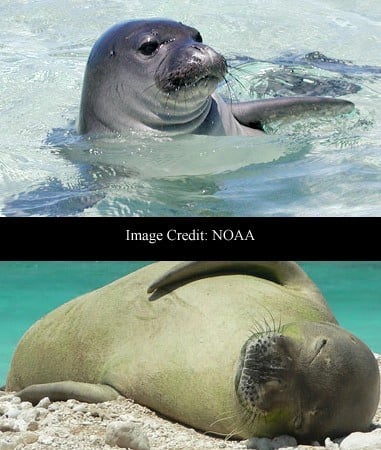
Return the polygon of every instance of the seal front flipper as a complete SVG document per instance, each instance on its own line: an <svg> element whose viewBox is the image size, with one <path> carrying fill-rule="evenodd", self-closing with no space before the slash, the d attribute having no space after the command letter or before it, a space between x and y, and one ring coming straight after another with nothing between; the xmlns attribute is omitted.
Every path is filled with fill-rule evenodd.
<svg viewBox="0 0 381 450"><path fill-rule="evenodd" d="M16 394L23 401L28 401L36 405L42 398L47 397L52 401L65 401L69 399L73 399L84 402L91 403L96 403L108 401L116 399L120 394L110 386L106 385L71 381L63 381L59 382L32 385L23 389Z"/></svg>
<svg viewBox="0 0 381 450"><path fill-rule="evenodd" d="M215 275L232 274L246 274L262 278L267 279L283 286L301 288L303 285L309 289L317 289L316 286L296 263L291 261L185 261L177 264L149 285L147 292L151 293L159 289L165 289L177 283L185 283L197 279Z"/></svg>
<svg viewBox="0 0 381 450"><path fill-rule="evenodd" d="M354 104L349 101L340 99L325 97L307 97L283 97L236 103L231 104L233 116L243 125L257 129L262 129L266 123L282 119L286 117L296 119L305 114L323 114L327 113L336 115L350 113L354 108Z"/></svg>
<svg viewBox="0 0 381 450"><path fill-rule="evenodd" d="M324 298L315 284L301 268L298 264L292 261L185 261L177 264L150 284L146 293L154 293L150 300L154 300L160 295L160 291L170 290L194 280L212 276L234 274L245 274L268 280L298 294L306 295L317 304L322 306L329 311L328 306ZM330 312L330 321L337 323L333 315Z"/></svg>

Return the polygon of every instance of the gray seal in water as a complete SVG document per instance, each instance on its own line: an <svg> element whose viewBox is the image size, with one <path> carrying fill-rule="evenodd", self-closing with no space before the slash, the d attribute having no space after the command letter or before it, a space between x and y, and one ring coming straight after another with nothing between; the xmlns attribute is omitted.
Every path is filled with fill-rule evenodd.
<svg viewBox="0 0 381 450"><path fill-rule="evenodd" d="M357 338L339 326L317 287L296 263L269 261L201 261L184 263L162 262L149 265L110 284L66 303L36 322L24 335L16 348L7 380L7 391L17 391L21 398L35 403L46 396L53 400L75 399L88 402L100 402L114 399L121 395L147 406L172 419L208 432L242 438L291 434L302 440L342 436L350 432L368 430L379 401L379 373L377 363L371 351Z"/></svg>
<svg viewBox="0 0 381 450"><path fill-rule="evenodd" d="M95 43L89 55L84 78L78 128L80 133L103 133L112 131L121 133L131 130L140 130L174 135L190 133L214 135L259 135L266 121L296 114L331 111L336 114L352 111L354 104L340 99L321 97L289 97L236 103L226 102L214 90L227 74L227 64L224 57L203 42L198 30L175 21L160 19L135 20L117 24L104 33Z"/></svg>

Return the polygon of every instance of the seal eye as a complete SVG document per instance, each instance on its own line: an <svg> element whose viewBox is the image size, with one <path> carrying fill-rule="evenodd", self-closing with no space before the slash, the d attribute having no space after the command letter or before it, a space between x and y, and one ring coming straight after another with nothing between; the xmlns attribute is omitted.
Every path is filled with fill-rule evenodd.
<svg viewBox="0 0 381 450"><path fill-rule="evenodd" d="M159 45L160 44L156 41L149 41L144 43L139 47L139 51L144 55L147 56L151 55L158 49Z"/></svg>

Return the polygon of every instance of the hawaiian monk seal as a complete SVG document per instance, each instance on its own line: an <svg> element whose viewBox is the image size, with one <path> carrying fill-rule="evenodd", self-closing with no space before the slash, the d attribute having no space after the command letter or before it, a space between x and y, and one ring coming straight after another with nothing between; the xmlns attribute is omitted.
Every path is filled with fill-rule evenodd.
<svg viewBox="0 0 381 450"><path fill-rule="evenodd" d="M223 80L228 72L225 58L210 47L202 43L202 38L198 30L175 21L160 19L145 19L116 24L103 34L95 43L88 58L83 85L78 127L80 133L126 132L132 129L172 135L191 133L214 135L260 135L265 122L296 114L331 111L337 114L351 111L354 106L350 101L321 97L296 97L271 99L227 104L215 91L217 84Z"/></svg>
<svg viewBox="0 0 381 450"><path fill-rule="evenodd" d="M7 390L16 390L22 399L36 402L46 395L53 400L75 399L91 402L110 400L121 394L176 420L204 431L243 438L255 436L274 436L286 433L303 440L340 436L358 430L366 430L376 410L379 398L379 373L375 357L360 340L340 327L318 289L305 273L293 262L210 262L181 263L159 262L145 267L104 287L66 303L40 320L28 330L16 348L7 381Z"/></svg>

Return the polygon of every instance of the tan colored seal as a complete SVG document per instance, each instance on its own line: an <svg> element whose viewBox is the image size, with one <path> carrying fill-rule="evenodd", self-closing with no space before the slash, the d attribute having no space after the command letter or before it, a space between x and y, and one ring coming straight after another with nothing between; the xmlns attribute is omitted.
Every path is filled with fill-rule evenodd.
<svg viewBox="0 0 381 450"><path fill-rule="evenodd" d="M379 397L379 375L375 358L368 348L352 334L339 327L318 289L297 264L290 262L203 262L180 263L160 262L145 267L104 287L66 303L37 322L22 338L15 352L7 382L7 390L17 390L22 399L36 402L47 395L52 400L73 398L90 402L110 400L122 394L175 420L205 431L244 438L255 436L293 435L302 440L339 436L354 431L366 430L375 412Z"/></svg>

